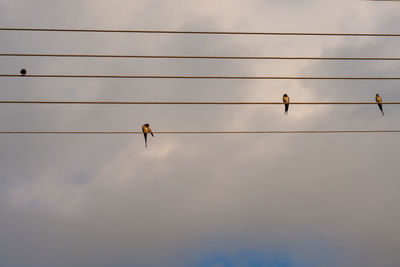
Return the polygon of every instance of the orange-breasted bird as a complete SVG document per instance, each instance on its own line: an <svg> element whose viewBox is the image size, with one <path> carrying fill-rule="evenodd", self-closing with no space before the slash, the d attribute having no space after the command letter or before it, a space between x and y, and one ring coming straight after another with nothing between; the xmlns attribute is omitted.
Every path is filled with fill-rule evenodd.
<svg viewBox="0 0 400 267"><path fill-rule="evenodd" d="M287 94L284 94L283 97L283 101L285 105L285 115L288 115L289 106L289 102L290 102L289 98Z"/></svg>
<svg viewBox="0 0 400 267"><path fill-rule="evenodd" d="M383 116L384 116L383 108L382 103L382 98L377 92L375 99L378 105L378 106L381 111Z"/></svg>
<svg viewBox="0 0 400 267"><path fill-rule="evenodd" d="M142 131L144 135L145 143L145 147L147 147L147 134L150 133L154 138L154 135L148 123L144 124L142 127Z"/></svg>

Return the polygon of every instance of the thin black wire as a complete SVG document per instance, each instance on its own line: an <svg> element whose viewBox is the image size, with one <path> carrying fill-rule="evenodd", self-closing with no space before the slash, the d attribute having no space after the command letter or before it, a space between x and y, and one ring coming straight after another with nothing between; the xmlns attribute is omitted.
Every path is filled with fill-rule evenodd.
<svg viewBox="0 0 400 267"><path fill-rule="evenodd" d="M322 76L318 77L312 76L195 76L173 75L67 75L61 75L57 74L51 75L47 74L43 75L23 75L25 76L14 74L0 74L0 77L4 77L13 78L17 77L30 78L101 78L124 79L215 79L256 80L400 80L400 77L334 77Z"/></svg>
<svg viewBox="0 0 400 267"><path fill-rule="evenodd" d="M400 37L400 33L338 33L330 32L326 33L316 32L257 32L235 31L189 31L167 30L127 30L105 29L83 29L61 28L8 28L2 27L0 31L19 31L42 32L73 32L96 33L130 33L153 34L176 34L209 35L259 35L282 36L338 36L361 37Z"/></svg>
<svg viewBox="0 0 400 267"><path fill-rule="evenodd" d="M400 60L400 57L295 57L273 56L194 56L190 55L186 56L170 55L124 55L102 54L46 54L24 53L0 53L0 57L51 57L84 58L129 58L152 59L211 59L234 60L326 60L337 61L341 60L354 61L396 61Z"/></svg>
<svg viewBox="0 0 400 267"><path fill-rule="evenodd" d="M201 102L195 101L50 101L16 100L0 100L0 104L86 104L109 105L282 105L285 103L279 102L235 102L213 101L205 101ZM291 102L290 105L372 105L370 104L376 105L376 102ZM382 102L382 104L389 105L399 105L400 102Z"/></svg>
<svg viewBox="0 0 400 267"><path fill-rule="evenodd" d="M346 133L350 134L363 133L400 133L400 130L294 130L290 131L164 131L154 132L154 134L178 135L201 134L342 134ZM138 134L144 134L139 131L0 131L0 134L49 134L72 135L114 135L116 134L120 135L131 134L129 135Z"/></svg>

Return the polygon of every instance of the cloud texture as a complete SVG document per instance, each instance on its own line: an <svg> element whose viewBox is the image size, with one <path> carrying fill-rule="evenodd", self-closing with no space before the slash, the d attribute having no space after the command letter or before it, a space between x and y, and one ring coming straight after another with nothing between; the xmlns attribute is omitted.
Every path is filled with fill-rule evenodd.
<svg viewBox="0 0 400 267"><path fill-rule="evenodd" d="M375 135L264 135L156 136L145 150L142 136L0 136L0 266L118 266L350 266L399 266L400 229L398 161L400 141L397 134ZM55 1L1 0L0 5L0 24L4 27L51 27L131 29L346 32L370 32L397 33L400 21L399 4L364 1L143 1ZM385 117L373 106L291 106L288 117L283 117L283 106L249 107L193 106L63 106L1 105L0 110L0 130L83 130L138 131L143 123L149 122L153 130L268 130L397 129L400 115L397 106L384 106ZM292 101L373 101L377 91L385 100L396 101L400 98L397 81L238 81L18 79L1 78L1 99L75 100L280 101L283 93L288 93ZM0 32L2 52L17 52L267 56L398 56L399 38L209 36ZM312 62L184 60L13 58L1 58L0 73L16 73L25 66L30 74L116 74L259 75L398 76L398 62Z"/></svg>

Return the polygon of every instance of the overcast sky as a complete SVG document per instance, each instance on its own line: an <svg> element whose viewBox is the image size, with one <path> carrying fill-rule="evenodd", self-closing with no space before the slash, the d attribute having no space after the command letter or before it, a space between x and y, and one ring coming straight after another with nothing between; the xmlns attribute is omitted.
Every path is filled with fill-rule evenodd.
<svg viewBox="0 0 400 267"><path fill-rule="evenodd" d="M334 134L322 135L156 135L145 149L142 135L111 136L0 135L0 267L173 266L221 267L264 266L273 267L400 266L400 223L399 134ZM399 33L400 4L395 1L203 0L112 0L0 0L0 27L22 27L159 30ZM400 113L397 106L384 106L384 118L376 105L354 106L290 106L289 116L284 116L283 106L170 106L18 105L0 104L0 130L53 131L140 131L142 123L149 122L154 131L200 130L346 130L399 129ZM375 93L380 93L385 101L400 101L399 81L198 80L38 79L27 78L1 78L0 100L145 101L281 101L284 92L294 101L374 101ZM399 57L400 38L347 37L234 36L74 33L0 32L0 53L85 53L153 55ZM399 76L399 63L387 61L356 62L278 61L45 58L0 57L0 74L17 74L23 66L32 74L179 75L306 76Z"/></svg>

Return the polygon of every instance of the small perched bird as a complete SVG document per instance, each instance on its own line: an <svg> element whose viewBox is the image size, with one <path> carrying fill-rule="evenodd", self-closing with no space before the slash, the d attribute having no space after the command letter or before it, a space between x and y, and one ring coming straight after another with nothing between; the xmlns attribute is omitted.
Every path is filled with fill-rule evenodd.
<svg viewBox="0 0 400 267"><path fill-rule="evenodd" d="M377 92L376 97L375 99L378 105L378 106L381 111L383 116L384 116L383 108L382 103L382 98Z"/></svg>
<svg viewBox="0 0 400 267"><path fill-rule="evenodd" d="M144 124L142 127L142 131L144 135L145 143L145 147L147 147L147 134L149 133L154 137L153 133L148 123Z"/></svg>
<svg viewBox="0 0 400 267"><path fill-rule="evenodd" d="M283 97L283 101L285 105L285 115L288 115L289 103L289 98L287 94L284 94Z"/></svg>
<svg viewBox="0 0 400 267"><path fill-rule="evenodd" d="M25 76L27 72L26 69L25 70L24 68L20 70L20 74L23 76Z"/></svg>

